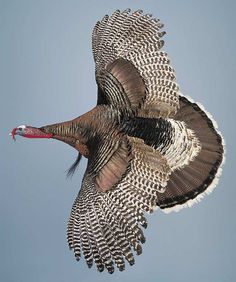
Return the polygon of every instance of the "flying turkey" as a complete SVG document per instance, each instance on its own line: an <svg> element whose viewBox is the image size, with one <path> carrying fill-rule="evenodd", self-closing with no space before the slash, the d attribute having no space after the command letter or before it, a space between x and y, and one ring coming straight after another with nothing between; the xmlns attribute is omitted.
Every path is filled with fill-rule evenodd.
<svg viewBox="0 0 236 282"><path fill-rule="evenodd" d="M87 168L82 181L82 186L73 205L68 225L67 236L69 247L73 250L77 260L83 255L90 268L94 263L99 271L106 269L110 274L114 272L115 266L121 271L125 269L125 259L130 265L134 264L134 252L138 255L142 253L142 244L146 241L142 230L148 226L144 213L151 213L158 207L165 212L176 211L182 208L191 206L213 190L220 176L224 153L223 139L210 115L198 104L181 94L177 84L175 74L167 55L162 49L164 43L162 38L165 33L161 22L150 15L139 11L132 12L128 9L121 12L117 10L110 16L106 16L94 26L92 37L92 47L95 64L95 74L98 87L97 106L87 113L72 120L38 128L24 125L14 128L11 133L14 140L16 134L29 138L50 138L65 142L78 151L78 157L67 173L74 174L82 156L88 159Z"/></svg>

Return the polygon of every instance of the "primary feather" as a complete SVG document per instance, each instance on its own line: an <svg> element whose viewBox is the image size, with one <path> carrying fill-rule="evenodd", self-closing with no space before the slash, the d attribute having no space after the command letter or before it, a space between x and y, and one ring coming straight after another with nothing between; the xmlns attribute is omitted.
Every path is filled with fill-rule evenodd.
<svg viewBox="0 0 236 282"><path fill-rule="evenodd" d="M94 263L99 271L106 269L110 273L114 272L115 266L121 271L125 269L125 260L131 265L135 264L133 253L142 254L142 244L146 241L142 229L147 227L146 212L150 213L158 207L167 212L189 206L198 201L213 189L220 174L224 155L223 140L214 123L212 118L202 107L180 94L173 69L166 53L161 50L164 44L162 37L165 33L161 22L150 15L139 11L132 12L128 9L122 12L117 10L110 16L106 16L95 25L92 36L92 47L95 64L95 71L98 88L97 106L89 112L73 120L41 127L37 132L37 136L57 139L71 145L79 152L76 161L68 171L68 175L73 175L82 155L89 160L79 193L73 205L68 225L67 234L69 246L73 251L77 260L83 255L90 268ZM34 129L32 128L28 136L33 136Z"/></svg>

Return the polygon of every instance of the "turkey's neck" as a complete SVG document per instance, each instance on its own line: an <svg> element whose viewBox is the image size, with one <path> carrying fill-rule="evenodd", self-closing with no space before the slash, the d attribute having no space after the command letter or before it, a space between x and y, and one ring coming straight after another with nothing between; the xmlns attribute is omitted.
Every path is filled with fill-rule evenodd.
<svg viewBox="0 0 236 282"><path fill-rule="evenodd" d="M117 130L116 127L118 116L115 110L109 107L100 105L102 106L97 106L89 112L77 118L70 121L49 125L42 127L41 130L47 133L52 134L52 138L62 141L74 147L81 152L81 154L85 155L89 148L96 147L99 140L105 136L111 136Z"/></svg>
<svg viewBox="0 0 236 282"><path fill-rule="evenodd" d="M78 139L78 137L80 137L78 133L79 118L69 121L48 125L41 127L41 130L47 133L51 133L53 136L51 137L57 139L58 137L65 138L65 137L70 138L74 138Z"/></svg>
<svg viewBox="0 0 236 282"><path fill-rule="evenodd" d="M94 135L99 132L102 133L109 133L114 126L117 121L117 117L118 115L115 110L109 107L100 105L102 106L97 106L90 111L81 116L70 121L44 126L41 129L45 132L53 134L52 138L59 137L63 138L64 137L68 137L78 139L87 139L93 138Z"/></svg>
<svg viewBox="0 0 236 282"><path fill-rule="evenodd" d="M80 118L76 118L76 119L69 121L48 125L41 127L41 130L47 133L53 134L51 138L56 139L62 141L79 150L79 148L77 148L81 142L82 144L86 142L86 138L83 134L85 130L81 128Z"/></svg>

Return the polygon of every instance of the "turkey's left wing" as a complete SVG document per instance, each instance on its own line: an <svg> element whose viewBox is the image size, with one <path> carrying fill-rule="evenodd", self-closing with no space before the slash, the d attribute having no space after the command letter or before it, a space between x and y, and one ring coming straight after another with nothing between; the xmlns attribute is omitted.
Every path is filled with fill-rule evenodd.
<svg viewBox="0 0 236 282"><path fill-rule="evenodd" d="M114 270L115 264L120 271L125 269L125 258L130 265L134 264L133 250L137 254L141 254L142 250L141 243L145 243L145 238L142 231L141 226L146 228L147 224L143 212L152 212L156 206L158 193L164 191L170 172L169 166L166 161L156 150L149 146L145 145L141 139L128 137L130 145L132 146L132 158L126 172L117 184L113 186L109 191L103 192L96 188L96 175L92 175L87 168L82 184L82 187L74 203L68 225L68 239L69 247L74 250L76 259L79 260L82 252L89 267L95 263L99 271L103 271L105 267L111 274ZM100 165L100 169L105 169L109 164L109 160L102 168Z"/></svg>

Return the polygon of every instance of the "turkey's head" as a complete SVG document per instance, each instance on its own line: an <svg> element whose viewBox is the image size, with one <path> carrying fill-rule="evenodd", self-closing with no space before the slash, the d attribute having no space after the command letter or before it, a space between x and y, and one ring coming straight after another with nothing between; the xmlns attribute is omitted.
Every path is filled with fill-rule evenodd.
<svg viewBox="0 0 236 282"><path fill-rule="evenodd" d="M28 138L51 138L52 136L52 134L50 133L46 133L41 130L41 129L29 126L23 125L22 125L13 129L11 133L9 134L15 141L15 135L19 135Z"/></svg>

